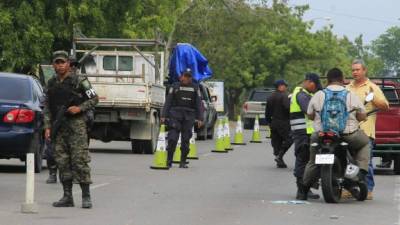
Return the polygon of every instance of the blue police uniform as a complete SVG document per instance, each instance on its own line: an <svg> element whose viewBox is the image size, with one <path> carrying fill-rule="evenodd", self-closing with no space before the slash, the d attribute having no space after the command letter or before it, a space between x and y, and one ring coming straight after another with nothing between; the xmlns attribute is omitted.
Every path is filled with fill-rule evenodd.
<svg viewBox="0 0 400 225"><path fill-rule="evenodd" d="M180 134L181 134L181 157L180 168L186 168L186 161L189 150L189 142L192 135L192 129L196 119L197 120L201 121L203 117L203 112L201 106L201 94L198 85L192 83L187 85L178 82L173 84L168 93L161 117L166 118L169 130L168 133L168 146L167 144L168 157L167 162L170 167L171 165L174 153Z"/></svg>

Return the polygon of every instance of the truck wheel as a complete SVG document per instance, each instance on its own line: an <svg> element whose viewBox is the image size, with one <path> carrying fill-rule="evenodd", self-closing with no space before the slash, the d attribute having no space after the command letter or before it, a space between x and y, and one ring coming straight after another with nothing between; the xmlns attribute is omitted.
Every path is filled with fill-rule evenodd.
<svg viewBox="0 0 400 225"><path fill-rule="evenodd" d="M200 128L199 132L197 134L197 140L206 140L207 136L207 128L205 123L202 128Z"/></svg>
<svg viewBox="0 0 400 225"><path fill-rule="evenodd" d="M215 123L216 120L215 119L211 126L208 130L207 139L213 139L214 135Z"/></svg>
<svg viewBox="0 0 400 225"><path fill-rule="evenodd" d="M245 119L244 120L244 129L253 129L254 125L254 123L255 119L249 118Z"/></svg>
<svg viewBox="0 0 400 225"><path fill-rule="evenodd" d="M141 141L139 140L131 140L131 145L132 153L135 154L142 154L143 152L143 150L139 142Z"/></svg>
<svg viewBox="0 0 400 225"><path fill-rule="evenodd" d="M158 117L156 115L154 119L155 121L155 122L152 126L152 133L151 140L144 140L143 146L145 155L146 154L153 154L156 150L159 133L160 127L160 122Z"/></svg>
<svg viewBox="0 0 400 225"><path fill-rule="evenodd" d="M396 154L394 157L394 172L396 175L400 175L400 154Z"/></svg>

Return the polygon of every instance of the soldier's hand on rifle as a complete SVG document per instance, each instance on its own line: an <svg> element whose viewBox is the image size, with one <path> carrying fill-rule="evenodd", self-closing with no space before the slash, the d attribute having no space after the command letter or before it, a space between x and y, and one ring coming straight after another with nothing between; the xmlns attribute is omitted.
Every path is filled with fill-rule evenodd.
<svg viewBox="0 0 400 225"><path fill-rule="evenodd" d="M81 111L80 107L76 106L70 106L67 110L70 114L74 115L80 113Z"/></svg>
<svg viewBox="0 0 400 225"><path fill-rule="evenodd" d="M50 140L50 137L51 131L48 127L46 130L45 128L45 139Z"/></svg>

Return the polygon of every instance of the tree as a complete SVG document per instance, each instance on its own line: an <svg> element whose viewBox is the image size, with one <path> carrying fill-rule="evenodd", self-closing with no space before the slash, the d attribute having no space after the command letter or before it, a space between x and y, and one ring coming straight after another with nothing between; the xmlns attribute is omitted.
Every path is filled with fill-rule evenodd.
<svg viewBox="0 0 400 225"><path fill-rule="evenodd" d="M166 37L170 33L174 26L173 22L176 18L177 13L188 4L189 0L145 0L141 1L133 0L45 0L41 1L21 0L17 1L9 0L2 0L0 4L0 70L26 73L35 71L34 67L39 63L50 60L52 51L62 49L66 50L70 49L74 26L78 27L87 37L136 38L154 38L157 27Z"/></svg>
<svg viewBox="0 0 400 225"><path fill-rule="evenodd" d="M395 72L400 71L400 27L390 27L384 34L380 35L377 39L372 42L372 48L373 52L377 55L383 60L384 64L386 70Z"/></svg>

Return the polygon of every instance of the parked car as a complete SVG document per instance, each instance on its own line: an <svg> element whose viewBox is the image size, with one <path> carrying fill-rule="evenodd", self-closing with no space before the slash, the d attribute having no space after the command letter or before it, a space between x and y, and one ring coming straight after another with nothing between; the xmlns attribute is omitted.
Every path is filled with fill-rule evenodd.
<svg viewBox="0 0 400 225"><path fill-rule="evenodd" d="M44 145L42 103L44 98L44 94L39 80L34 77L26 75L9 73L0 73L0 159L18 158L22 161L26 161L26 153L31 152L35 154L35 172L40 172L42 168L42 161Z"/></svg>
<svg viewBox="0 0 400 225"><path fill-rule="evenodd" d="M395 174L400 174L400 98L399 100L400 92L400 84L394 80L389 78L384 80L380 79L375 79L373 80L382 90L384 94L389 102L390 107L388 111L380 111L377 113L375 146L373 152L373 157L383 157L387 161L394 161L394 170Z"/></svg>
<svg viewBox="0 0 400 225"><path fill-rule="evenodd" d="M256 115L258 115L260 119L260 124L266 125L265 116L266 99L273 93L274 89L272 88L265 88L261 89L257 89L251 90L248 96L248 100L244 103L241 112L241 117L243 121L244 125L244 129L253 129L255 119Z"/></svg>
<svg viewBox="0 0 400 225"><path fill-rule="evenodd" d="M200 140L213 139L214 131L215 124L217 119L217 112L214 104L215 98L214 101L211 97L209 87L206 83L201 82L199 85L200 90L202 95L202 106L204 110L203 124L205 124L200 129L196 128L197 135L197 139Z"/></svg>

